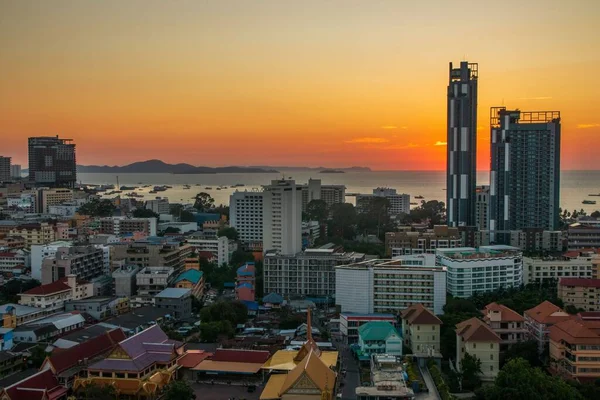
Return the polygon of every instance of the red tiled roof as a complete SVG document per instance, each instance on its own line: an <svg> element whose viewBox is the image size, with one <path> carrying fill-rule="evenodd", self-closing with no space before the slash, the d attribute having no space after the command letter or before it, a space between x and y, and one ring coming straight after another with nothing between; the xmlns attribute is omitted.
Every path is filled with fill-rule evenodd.
<svg viewBox="0 0 600 400"><path fill-rule="evenodd" d="M491 312L500 312L500 322L523 322L525 318L513 310L503 305L493 302L485 306L486 307L481 311L484 315L484 320L489 320L488 313Z"/></svg>
<svg viewBox="0 0 600 400"><path fill-rule="evenodd" d="M559 283L560 286L570 286L585 287L589 287L600 288L600 279L573 278L560 278Z"/></svg>
<svg viewBox="0 0 600 400"><path fill-rule="evenodd" d="M265 363L269 359L270 355L269 351L255 350L225 349L217 349L215 353L211 359L214 361L232 362L249 363Z"/></svg>
<svg viewBox="0 0 600 400"><path fill-rule="evenodd" d="M199 258L211 259L216 257L215 256L212 252L208 251L199 251L198 254Z"/></svg>
<svg viewBox="0 0 600 400"><path fill-rule="evenodd" d="M51 355L47 360L51 365L57 374L70 368L77 365L78 361L86 358L90 359L109 351L120 342L126 339L126 336L122 330L118 328L67 349L59 353Z"/></svg>
<svg viewBox="0 0 600 400"><path fill-rule="evenodd" d="M0 257L7 257L14 258L19 254L8 252L0 252Z"/></svg>
<svg viewBox="0 0 600 400"><path fill-rule="evenodd" d="M177 360L178 365L185 368L192 368L197 366L201 362L214 354L201 350L188 350L183 357Z"/></svg>
<svg viewBox="0 0 600 400"><path fill-rule="evenodd" d="M478 342L500 342L501 338L489 327L484 322L477 318L473 317L456 325L456 333L458 336L462 336L465 341Z"/></svg>
<svg viewBox="0 0 600 400"><path fill-rule="evenodd" d="M549 339L555 342L565 341L570 344L583 344L600 345L600 335L588 326L586 322L574 316L566 320L557 323L549 329Z"/></svg>
<svg viewBox="0 0 600 400"><path fill-rule="evenodd" d="M571 316L565 312L559 307L548 301L544 301L537 306L531 309L525 311L524 314L539 323L544 324L553 324L563 320Z"/></svg>
<svg viewBox="0 0 600 400"><path fill-rule="evenodd" d="M442 321L437 317L430 311L421 304L415 304L401 312L402 319L407 320L410 324L429 325L442 325Z"/></svg>
<svg viewBox="0 0 600 400"><path fill-rule="evenodd" d="M21 294L30 295L48 295L64 291L67 291L71 289L63 280L59 280L48 284L38 286L31 289Z"/></svg>
<svg viewBox="0 0 600 400"><path fill-rule="evenodd" d="M66 392L66 389L60 387L58 382L51 370L44 370L33 375L23 380L5 388L4 393L12 400L36 400L44 398L44 390L51 391L53 395L63 390ZM51 396L50 398L56 398L55 396Z"/></svg>

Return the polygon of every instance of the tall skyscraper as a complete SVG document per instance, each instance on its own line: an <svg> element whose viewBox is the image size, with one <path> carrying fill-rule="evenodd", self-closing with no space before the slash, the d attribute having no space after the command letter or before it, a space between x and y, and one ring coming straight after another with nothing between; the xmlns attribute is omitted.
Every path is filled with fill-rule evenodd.
<svg viewBox="0 0 600 400"><path fill-rule="evenodd" d="M449 81L447 93L448 98L447 137L447 200L446 204L448 225L453 227L462 226L474 226L476 219L476 157L477 145L476 141L477 121L477 95L478 63L460 62L460 68L453 68L453 64L449 63Z"/></svg>
<svg viewBox="0 0 600 400"><path fill-rule="evenodd" d="M76 180L76 168L75 145L71 139L62 139L57 136L55 137L32 137L28 139L29 173L29 180L37 184L55 187L74 187Z"/></svg>
<svg viewBox="0 0 600 400"><path fill-rule="evenodd" d="M507 231L528 228L541 228L547 230L557 230L559 217L560 159L560 111L542 111L528 112L517 110L508 110L504 107L492 107L490 117L491 131L490 222L491 240L500 243L506 243L506 233L497 231Z"/></svg>
<svg viewBox="0 0 600 400"><path fill-rule="evenodd" d="M6 182L11 180L11 157L8 157L0 156L0 182Z"/></svg>
<svg viewBox="0 0 600 400"><path fill-rule="evenodd" d="M281 255L294 255L302 250L302 187L296 184L294 180L283 180L273 180L270 185L264 186L263 209L263 251L275 250L279 251Z"/></svg>

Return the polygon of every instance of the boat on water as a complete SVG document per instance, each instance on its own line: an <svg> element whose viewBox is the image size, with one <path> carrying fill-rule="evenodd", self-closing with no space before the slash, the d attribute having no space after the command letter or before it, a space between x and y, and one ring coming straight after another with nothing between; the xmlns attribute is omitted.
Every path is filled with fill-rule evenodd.
<svg viewBox="0 0 600 400"><path fill-rule="evenodd" d="M166 191L168 187L166 186L154 186L153 191L155 192Z"/></svg>
<svg viewBox="0 0 600 400"><path fill-rule="evenodd" d="M582 204L595 204L598 203L594 200L584 200L583 199Z"/></svg>
<svg viewBox="0 0 600 400"><path fill-rule="evenodd" d="M600 193L598 194L589 194L588 196L600 197Z"/></svg>
<svg viewBox="0 0 600 400"><path fill-rule="evenodd" d="M204 189L208 190L212 190L212 187L207 187Z"/></svg>
<svg viewBox="0 0 600 400"><path fill-rule="evenodd" d="M246 185L239 183L237 184L236 184L232 187L243 187Z"/></svg>
<svg viewBox="0 0 600 400"><path fill-rule="evenodd" d="M191 187L191 186L186 184L186 185L183 186L183 189L190 189Z"/></svg>
<svg viewBox="0 0 600 400"><path fill-rule="evenodd" d="M410 205L418 205L418 203L416 202L410 202Z"/></svg>
<svg viewBox="0 0 600 400"><path fill-rule="evenodd" d="M156 194L157 192L153 190L149 191L150 194Z"/></svg>
<svg viewBox="0 0 600 400"><path fill-rule="evenodd" d="M217 187L216 190L221 190L221 188L219 187Z"/></svg>
<svg viewBox="0 0 600 400"><path fill-rule="evenodd" d="M138 188L134 186L126 186L124 185L120 187L121 192L122 191L125 191L134 190Z"/></svg>
<svg viewBox="0 0 600 400"><path fill-rule="evenodd" d="M420 195L416 196L415 195L415 199L424 199L424 196Z"/></svg>

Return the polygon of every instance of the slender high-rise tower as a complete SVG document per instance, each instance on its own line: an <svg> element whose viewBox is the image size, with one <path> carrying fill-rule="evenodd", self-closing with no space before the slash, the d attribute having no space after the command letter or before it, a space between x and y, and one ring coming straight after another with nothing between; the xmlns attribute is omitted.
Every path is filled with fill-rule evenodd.
<svg viewBox="0 0 600 400"><path fill-rule="evenodd" d="M558 230L560 190L560 148L561 134L560 111L541 111L529 112L517 110L508 110L504 107L492 107L490 116L491 132L490 210L490 240L499 243L509 244L509 231L536 228L546 230Z"/></svg>
<svg viewBox="0 0 600 400"><path fill-rule="evenodd" d="M478 63L460 62L460 68L453 68L453 64L449 63L449 82L447 91L448 101L447 136L447 217L448 225L453 227L464 226L474 226L476 218L476 159L477 145L476 141L477 127L477 93Z"/></svg>

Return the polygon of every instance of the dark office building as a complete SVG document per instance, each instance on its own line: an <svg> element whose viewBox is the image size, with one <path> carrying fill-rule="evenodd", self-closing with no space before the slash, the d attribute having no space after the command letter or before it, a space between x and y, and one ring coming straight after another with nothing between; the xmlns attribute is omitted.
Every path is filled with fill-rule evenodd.
<svg viewBox="0 0 600 400"><path fill-rule="evenodd" d="M29 180L40 185L52 187L66 187L73 188L76 182L76 166L75 145L71 139L61 139L58 136L54 137L32 137L28 139L29 173Z"/></svg>
<svg viewBox="0 0 600 400"><path fill-rule="evenodd" d="M453 68L453 64L449 63L449 82L447 91L448 101L447 140L447 198L446 202L448 225L452 227L465 226L475 226L476 222L476 160L477 144L476 140L477 128L477 92L478 64L461 62L459 68Z"/></svg>
<svg viewBox="0 0 600 400"><path fill-rule="evenodd" d="M508 239L505 234L494 234L494 231L522 230L528 228L540 228L544 230L557 230L559 215L560 161L560 111L544 111L528 112L516 110L507 110L503 107L493 107L490 114L491 130L490 213L490 240L497 243L506 243Z"/></svg>

